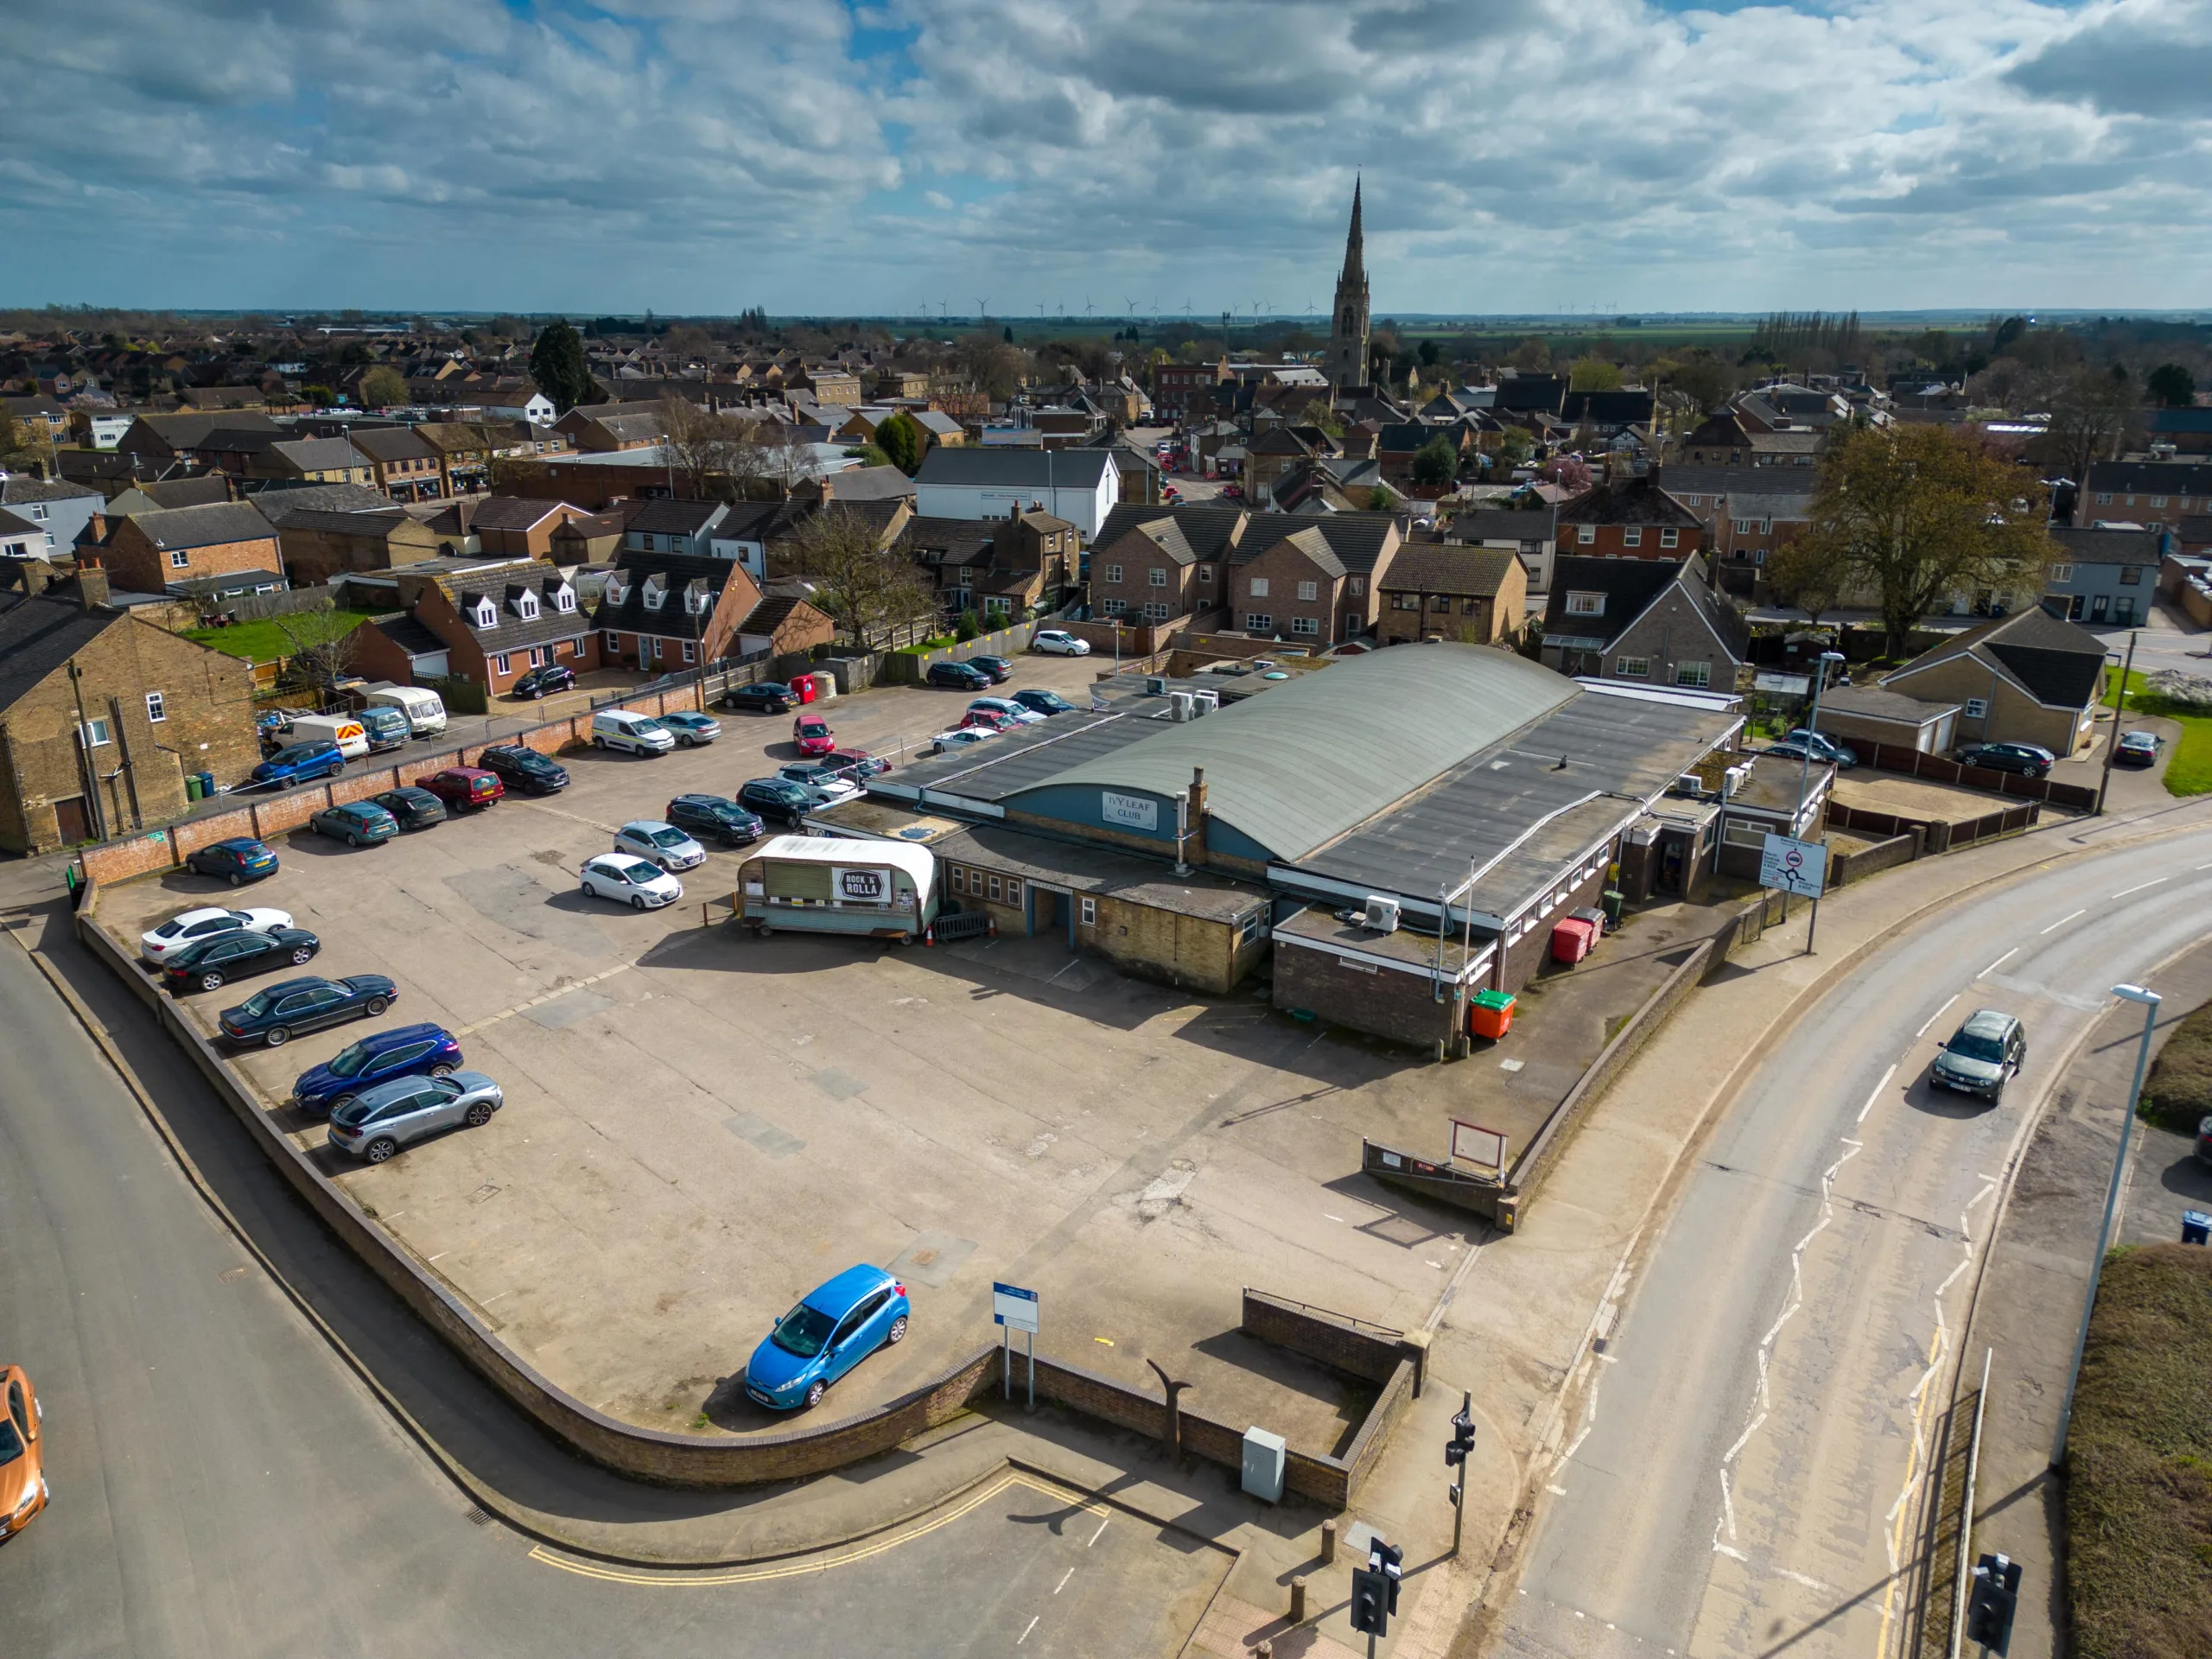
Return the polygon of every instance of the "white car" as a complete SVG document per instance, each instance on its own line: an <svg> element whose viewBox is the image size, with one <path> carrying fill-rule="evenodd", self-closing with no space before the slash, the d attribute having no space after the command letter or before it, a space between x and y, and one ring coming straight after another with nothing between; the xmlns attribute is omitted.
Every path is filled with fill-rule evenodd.
<svg viewBox="0 0 2212 1659"><path fill-rule="evenodd" d="M798 784L819 791L833 804L859 798L864 791L860 783L850 775L839 772L818 763L802 762L785 765L779 768L775 776L785 781Z"/></svg>
<svg viewBox="0 0 2212 1659"><path fill-rule="evenodd" d="M678 880L655 864L626 854L611 853L587 860L580 873L582 891L587 895L626 902L640 910L661 907L681 899L683 888Z"/></svg>
<svg viewBox="0 0 2212 1659"><path fill-rule="evenodd" d="M669 872L690 869L703 862L707 853L702 845L682 830L663 821L635 821L623 825L614 835L614 851L635 855Z"/></svg>
<svg viewBox="0 0 2212 1659"><path fill-rule="evenodd" d="M142 955L146 961L160 964L176 952L221 932L246 929L264 932L294 925L291 913L276 908L227 909L205 906L184 912L141 936Z"/></svg>
<svg viewBox="0 0 2212 1659"><path fill-rule="evenodd" d="M1008 699L993 696L976 698L969 706L969 712L981 711L998 715L1020 725L1042 723L1046 717L1043 714Z"/></svg>
<svg viewBox="0 0 2212 1659"><path fill-rule="evenodd" d="M1034 634L1031 642L1033 649L1039 653L1068 656L1083 656L1090 654L1091 649L1088 642L1059 630L1042 630Z"/></svg>
<svg viewBox="0 0 2212 1659"><path fill-rule="evenodd" d="M962 728L939 734L931 740L931 752L940 753L957 752L990 740L1000 734L989 727Z"/></svg>

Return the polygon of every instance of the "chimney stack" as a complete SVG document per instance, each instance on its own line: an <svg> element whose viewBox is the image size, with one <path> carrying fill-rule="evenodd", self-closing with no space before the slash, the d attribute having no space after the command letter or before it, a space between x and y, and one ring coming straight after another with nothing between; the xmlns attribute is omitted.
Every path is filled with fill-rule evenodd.
<svg viewBox="0 0 2212 1659"><path fill-rule="evenodd" d="M106 572L96 565L79 565L76 576L80 604L84 611L90 612L108 607L111 601L110 580Z"/></svg>

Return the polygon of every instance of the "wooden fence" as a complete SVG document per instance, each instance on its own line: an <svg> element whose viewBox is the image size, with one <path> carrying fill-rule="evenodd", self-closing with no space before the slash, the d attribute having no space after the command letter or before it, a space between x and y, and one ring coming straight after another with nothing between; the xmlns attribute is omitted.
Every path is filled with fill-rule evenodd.
<svg viewBox="0 0 2212 1659"><path fill-rule="evenodd" d="M2044 779L2037 779L1991 768L1970 766L1905 746L1870 742L1854 737L1848 741L1863 763L1876 769L2001 795L2084 810L2094 810L2097 794L2095 789Z"/></svg>

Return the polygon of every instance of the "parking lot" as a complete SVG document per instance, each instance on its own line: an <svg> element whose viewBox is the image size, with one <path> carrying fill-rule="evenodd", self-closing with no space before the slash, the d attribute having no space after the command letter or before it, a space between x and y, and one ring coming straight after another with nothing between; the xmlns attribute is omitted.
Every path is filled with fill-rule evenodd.
<svg viewBox="0 0 2212 1659"><path fill-rule="evenodd" d="M1358 1178L1360 1136L1439 1152L1471 1087L1525 1086L1531 1109L1555 1099L1579 1065L1571 1044L1509 1078L1484 1062L1448 1068L1271 1012L1262 995L1207 1000L1131 979L1051 939L1000 938L925 950L704 925L701 903L728 897L742 853L714 851L671 909L639 913L580 894L575 872L626 819L657 817L671 794L734 786L791 755L789 717L728 716L716 745L651 760L570 753L571 786L353 852L301 831L278 843L283 871L234 898L288 909L325 944L311 972L389 974L401 993L391 1014L245 1055L242 1068L276 1103L296 1075L371 1028L433 1020L461 1036L468 1064L502 1083L507 1106L486 1127L420 1143L372 1169L329 1150L320 1122L271 1109L372 1214L533 1364L610 1414L651 1427L751 1433L786 1428L736 1388L747 1354L799 1294L855 1262L887 1265L906 1281L915 1310L911 1337L849 1375L819 1410L839 1416L901 1393L993 1338L989 1286L999 1278L1040 1291L1046 1354L1150 1388L1149 1357L1192 1382L1192 1407L1222 1421L1274 1427L1304 1450L1338 1451L1368 1402L1338 1377L1236 1335L1240 1287L1249 1284L1390 1325L1420 1325L1465 1248L1454 1225ZM842 742L890 755L957 720L963 694L897 687L827 703ZM231 890L184 872L107 891L100 922L124 942L189 903L232 902ZM1028 658L1014 681L1080 696L1098 660ZM203 1027L251 987L192 999Z"/></svg>

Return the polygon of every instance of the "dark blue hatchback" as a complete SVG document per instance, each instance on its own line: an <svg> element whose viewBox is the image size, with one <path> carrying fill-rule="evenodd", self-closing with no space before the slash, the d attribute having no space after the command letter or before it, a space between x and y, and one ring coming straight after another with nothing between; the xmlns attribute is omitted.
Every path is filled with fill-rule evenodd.
<svg viewBox="0 0 2212 1659"><path fill-rule="evenodd" d="M375 1033L355 1042L331 1059L302 1074L296 1082L291 1100L302 1110L322 1115L378 1084L408 1076L444 1077L461 1065L463 1056L458 1039L435 1023L423 1023Z"/></svg>
<svg viewBox="0 0 2212 1659"><path fill-rule="evenodd" d="M279 867L277 856L264 842L247 836L223 840L191 851L185 859L186 866L194 873L225 879L233 887L275 875Z"/></svg>

